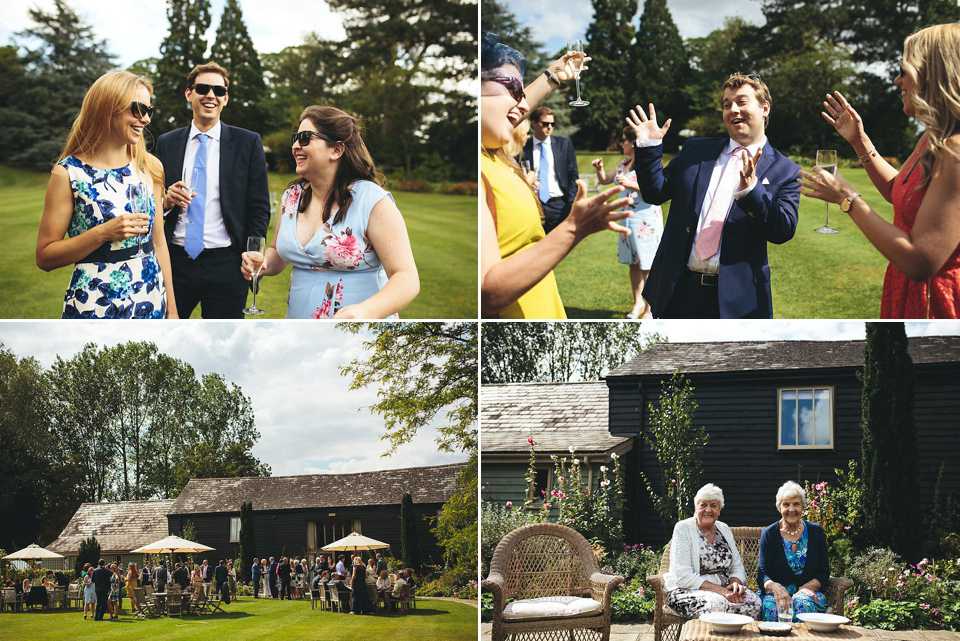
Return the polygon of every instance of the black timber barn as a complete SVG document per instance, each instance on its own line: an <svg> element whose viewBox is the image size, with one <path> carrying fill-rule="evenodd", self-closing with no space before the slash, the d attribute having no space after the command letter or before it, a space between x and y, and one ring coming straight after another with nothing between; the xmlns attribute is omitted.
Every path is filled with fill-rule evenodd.
<svg viewBox="0 0 960 641"><path fill-rule="evenodd" d="M849 460L861 460L861 383L856 374L862 370L864 341L767 341L753 342L663 343L654 345L607 375L610 435L633 437L635 446L626 454L626 493L625 534L629 543L660 544L669 539L673 524L661 524L638 474L640 468L651 478L658 478L658 462L647 436L650 427L649 404L658 402L663 382L679 369L692 384L698 408L693 419L694 427L704 426L710 438L703 457L702 483L712 482L723 488L726 504L720 519L732 526L766 526L779 518L775 508L775 492L784 481L835 482L834 468L846 469ZM908 349L914 364L916 382L915 413L920 465L919 490L925 513L930 506L938 471L944 466L941 494L960 490L960 336L910 337ZM786 429L792 415L784 407L793 407L801 392L809 397L808 390L821 402L822 410L816 413L823 437L804 439Z"/></svg>
<svg viewBox="0 0 960 641"><path fill-rule="evenodd" d="M430 530L434 526L427 520L438 515L443 505L454 494L456 481L464 463L446 465L349 474L323 474L276 477L253 477L210 479L190 479L167 514L169 533L181 535L188 521L193 523L198 541L215 548L214 552L198 555L215 563L222 558L234 558L240 553L239 522L241 503L249 501L253 505L257 555L261 557L298 556L312 558L324 546L354 531L391 545L390 555L401 556L400 506L404 493L410 493L413 500L421 563L441 564L442 552Z"/></svg>

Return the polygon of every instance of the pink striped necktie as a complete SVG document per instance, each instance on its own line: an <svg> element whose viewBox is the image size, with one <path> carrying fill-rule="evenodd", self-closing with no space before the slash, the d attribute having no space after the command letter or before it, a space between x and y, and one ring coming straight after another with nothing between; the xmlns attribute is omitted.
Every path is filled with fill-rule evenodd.
<svg viewBox="0 0 960 641"><path fill-rule="evenodd" d="M739 183L742 160L739 152L747 149L743 147L737 147L731 153L732 157L728 160L722 172L716 191L707 211L707 215L695 245L695 249L701 260L705 261L718 253L723 226L732 203L734 194Z"/></svg>

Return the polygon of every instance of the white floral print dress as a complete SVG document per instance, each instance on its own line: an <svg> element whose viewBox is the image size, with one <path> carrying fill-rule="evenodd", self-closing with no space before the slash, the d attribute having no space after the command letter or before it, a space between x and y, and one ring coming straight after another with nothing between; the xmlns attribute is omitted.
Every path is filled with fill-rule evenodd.
<svg viewBox="0 0 960 641"><path fill-rule="evenodd" d="M299 201L303 191L299 184L288 188L284 194L282 204L282 223L277 241L277 250L281 258L293 268L288 299L287 317L325 319L333 317L337 310L344 306L359 303L377 293L388 280L379 258L367 237L367 227L372 209L384 197L393 197L386 191L371 181L356 181L351 188L353 197L343 221L334 225L330 220L304 245L300 244L296 232Z"/></svg>

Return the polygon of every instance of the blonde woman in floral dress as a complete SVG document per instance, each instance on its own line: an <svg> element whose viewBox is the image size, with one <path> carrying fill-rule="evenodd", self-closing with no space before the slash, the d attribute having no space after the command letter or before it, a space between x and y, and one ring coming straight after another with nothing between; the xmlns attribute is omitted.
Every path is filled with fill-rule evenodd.
<svg viewBox="0 0 960 641"><path fill-rule="evenodd" d="M273 242L264 255L261 275L274 275L293 265L287 312L287 318L394 318L419 293L419 279L404 221L390 194L381 187L382 177L378 173L361 137L361 126L355 118L334 107L310 106L301 114L299 129L292 139L292 150L299 178L290 183L283 197L281 213ZM244 253L242 267L245 278L252 279L255 265L249 253Z"/></svg>

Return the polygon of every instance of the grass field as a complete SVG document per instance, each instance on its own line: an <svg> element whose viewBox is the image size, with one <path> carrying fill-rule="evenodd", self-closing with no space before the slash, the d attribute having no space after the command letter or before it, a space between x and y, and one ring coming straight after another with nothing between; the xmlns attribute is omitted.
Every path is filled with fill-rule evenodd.
<svg viewBox="0 0 960 641"><path fill-rule="evenodd" d="M227 613L199 617L135 619L129 612L129 600L124 600L125 611L118 620L97 622L83 619L80 609L39 611L0 614L0 637L7 641L71 641L92 637L99 641L143 639L173 639L177 641L270 640L328 639L338 641L366 641L403 638L449 640L473 640L477 638L477 608L470 605L449 601L417 599L417 609L411 609L409 614L381 614L370 616L357 616L311 609L308 601L281 601L247 597L223 607Z"/></svg>
<svg viewBox="0 0 960 641"><path fill-rule="evenodd" d="M834 205L830 205L830 225L841 232L832 236L813 232L824 223L824 202L801 197L799 223L794 239L782 245L767 244L771 273L774 314L776 318L876 318L879 314L882 283L887 262L865 238L856 226ZM570 318L623 318L633 305L627 266L617 264L617 240L613 233L607 232L593 235L579 244L560 264L555 271L561 296ZM881 199L863 169L841 169L841 172L865 198L872 208L888 221L893 219L892 205ZM611 153L578 152L578 162L581 177L594 177L595 173L589 162L603 156L606 169L612 168L622 156ZM663 206L665 217L669 212L669 202Z"/></svg>
<svg viewBox="0 0 960 641"><path fill-rule="evenodd" d="M400 314L404 318L477 318L477 197L395 192L394 198L405 219L418 268L421 286L420 295ZM70 279L71 268L63 268L47 273L37 268L34 257L38 227L49 173L0 167L0 238L12 243L0 258L0 318L59 318L65 289ZM265 318L285 318L290 272L289 267L283 274L265 279L257 296L257 305L267 312ZM280 194L294 175L270 173L269 178L270 190ZM268 242L273 239L274 215L271 220ZM199 319L199 308L192 317Z"/></svg>

